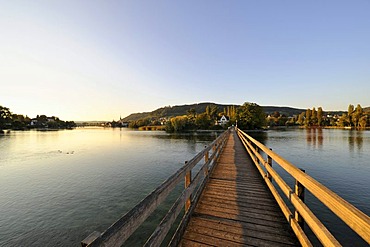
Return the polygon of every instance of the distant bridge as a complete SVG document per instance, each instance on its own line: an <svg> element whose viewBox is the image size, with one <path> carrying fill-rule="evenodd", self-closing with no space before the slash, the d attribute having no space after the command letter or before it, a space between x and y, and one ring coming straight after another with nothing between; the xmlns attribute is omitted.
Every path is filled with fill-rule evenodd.
<svg viewBox="0 0 370 247"><path fill-rule="evenodd" d="M179 214L185 209L185 213L170 241L169 246L313 246L303 230L303 225L307 225L324 246L342 246L304 202L304 190L308 190L319 200L361 237L370 245L370 217L365 214L311 177L239 129L231 128L218 137L214 142L198 154L164 182L130 211L102 233L94 232L81 242L82 246L121 246L166 198L176 185L185 180L185 188L147 241L144 246L159 246L167 235ZM273 161L291 175L296 181L294 188L290 188L272 167ZM192 169L198 165L202 166L196 174L192 174ZM285 201L293 208L294 212L290 210ZM279 186L280 194L274 184Z"/></svg>

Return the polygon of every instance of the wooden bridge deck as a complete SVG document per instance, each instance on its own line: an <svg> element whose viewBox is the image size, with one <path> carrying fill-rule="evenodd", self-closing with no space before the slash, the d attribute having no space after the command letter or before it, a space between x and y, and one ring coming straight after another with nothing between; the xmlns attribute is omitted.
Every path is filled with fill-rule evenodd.
<svg viewBox="0 0 370 247"><path fill-rule="evenodd" d="M241 142L233 130L229 137L227 144L224 149L196 207L180 243L180 246L299 246L299 242L289 226L279 207L267 187L261 176L249 157Z"/></svg>

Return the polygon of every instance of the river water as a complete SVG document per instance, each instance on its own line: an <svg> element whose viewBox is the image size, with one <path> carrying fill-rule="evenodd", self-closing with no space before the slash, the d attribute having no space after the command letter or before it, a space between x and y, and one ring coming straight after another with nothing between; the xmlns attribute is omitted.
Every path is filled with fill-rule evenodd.
<svg viewBox="0 0 370 247"><path fill-rule="evenodd" d="M14 131L0 136L0 246L78 246L82 240L93 231L102 231L130 209L168 177L182 166L185 160L189 160L217 137L217 133L180 134L176 135L163 132L146 132L123 129L80 128L75 130L55 131ZM269 131L252 135L279 154L306 171L310 175L367 214L370 215L370 131L362 131L306 129L292 129L284 131ZM307 193L307 203L324 223L334 226L332 233L346 246L368 246L365 242L357 237ZM143 237L131 240L131 245L142 242ZM138 235L147 235L149 230L143 229ZM295 182L287 176L288 183ZM284 171L277 170L285 176Z"/></svg>

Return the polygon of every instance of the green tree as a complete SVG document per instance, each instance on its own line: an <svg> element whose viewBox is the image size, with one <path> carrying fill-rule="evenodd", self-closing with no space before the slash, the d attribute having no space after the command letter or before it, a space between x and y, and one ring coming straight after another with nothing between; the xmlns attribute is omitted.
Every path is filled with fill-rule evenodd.
<svg viewBox="0 0 370 247"><path fill-rule="evenodd" d="M217 106L215 105L208 105L206 108L206 113L210 118L212 120L217 120L218 112L219 111Z"/></svg>
<svg viewBox="0 0 370 247"><path fill-rule="evenodd" d="M28 125L29 125L31 120L26 115L26 117L22 115L18 114L13 114L12 117L12 128L15 129L20 129L18 130L26 129Z"/></svg>
<svg viewBox="0 0 370 247"><path fill-rule="evenodd" d="M347 114L343 113L341 117L339 119L337 123L337 124L339 127L343 127L350 126L350 124L348 120L349 120L349 118Z"/></svg>
<svg viewBox="0 0 370 247"><path fill-rule="evenodd" d="M358 104L355 110L352 114L352 118L354 125L356 128L359 127L359 122L360 120L363 116L363 109L360 104Z"/></svg>
<svg viewBox="0 0 370 247"><path fill-rule="evenodd" d="M317 119L317 112L315 108L314 106L311 112L311 124L313 125L317 125L318 120Z"/></svg>
<svg viewBox="0 0 370 247"><path fill-rule="evenodd" d="M197 114L196 109L194 108L192 108L188 110L187 113L190 119L195 119Z"/></svg>
<svg viewBox="0 0 370 247"><path fill-rule="evenodd" d="M195 120L195 124L198 129L209 129L211 126L212 122L210 118L207 113L201 113L203 114L198 114Z"/></svg>
<svg viewBox="0 0 370 247"><path fill-rule="evenodd" d="M187 125L188 121L188 120L187 116L176 116L178 117L171 118L169 122L171 122L168 124L172 125L167 129L166 127L167 132L168 131L180 132L186 130Z"/></svg>
<svg viewBox="0 0 370 247"><path fill-rule="evenodd" d="M323 111L322 107L318 107L317 114L317 123L320 127L322 125L323 117Z"/></svg>
<svg viewBox="0 0 370 247"><path fill-rule="evenodd" d="M275 111L272 115L272 117L277 118L281 117L280 116L280 113L277 111Z"/></svg>
<svg viewBox="0 0 370 247"><path fill-rule="evenodd" d="M349 124L349 126L352 126L353 121L352 120L352 115L354 111L354 105L350 104L348 107L348 110L347 119L348 117L347 121Z"/></svg>
<svg viewBox="0 0 370 247"><path fill-rule="evenodd" d="M310 126L311 124L311 117L312 113L310 109L307 109L306 111L305 126Z"/></svg>
<svg viewBox="0 0 370 247"><path fill-rule="evenodd" d="M287 123L289 119L285 114L283 114L278 117L278 122L277 122L279 126L283 126L288 124Z"/></svg>
<svg viewBox="0 0 370 247"><path fill-rule="evenodd" d="M287 122L286 123L287 126L292 126L296 125L296 123L298 119L298 117L296 116L292 116L294 117L289 118Z"/></svg>
<svg viewBox="0 0 370 247"><path fill-rule="evenodd" d="M0 130L3 129L10 128L11 126L12 114L8 108L1 106L0 107Z"/></svg>
<svg viewBox="0 0 370 247"><path fill-rule="evenodd" d="M366 128L367 124L367 115L362 116L359 120L359 127L362 128Z"/></svg>
<svg viewBox="0 0 370 247"><path fill-rule="evenodd" d="M303 113L299 114L297 122L297 124L302 125L304 125L305 121L305 112L301 112Z"/></svg>
<svg viewBox="0 0 370 247"><path fill-rule="evenodd" d="M251 103L247 102L237 109L238 128L243 129L252 129L261 128L265 125L265 121L266 115L262 107L255 103Z"/></svg>

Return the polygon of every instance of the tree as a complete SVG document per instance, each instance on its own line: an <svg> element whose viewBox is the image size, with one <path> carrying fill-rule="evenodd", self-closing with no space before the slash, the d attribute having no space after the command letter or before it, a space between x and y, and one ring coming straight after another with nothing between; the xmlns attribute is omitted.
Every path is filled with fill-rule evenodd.
<svg viewBox="0 0 370 247"><path fill-rule="evenodd" d="M311 124L313 125L317 125L317 112L315 108L314 106L311 112Z"/></svg>
<svg viewBox="0 0 370 247"><path fill-rule="evenodd" d="M187 113L190 118L191 119L195 119L196 117L196 115L197 113L195 108L192 108L188 110Z"/></svg>
<svg viewBox="0 0 370 247"><path fill-rule="evenodd" d="M354 105L350 104L348 107L348 115L347 113L348 120L347 120L349 124L349 126L352 126L352 115L354 111Z"/></svg>
<svg viewBox="0 0 370 247"><path fill-rule="evenodd" d="M19 130L26 129L27 125L29 125L31 120L26 116L25 118L23 115L17 114L12 114L12 129L17 129Z"/></svg>
<svg viewBox="0 0 370 247"><path fill-rule="evenodd" d="M278 125L281 126L287 125L287 123L289 119L285 114L283 114L279 116L278 119Z"/></svg>
<svg viewBox="0 0 370 247"><path fill-rule="evenodd" d="M350 125L349 121L347 120L349 119L347 114L343 113L341 117L339 119L337 123L339 127L345 127Z"/></svg>
<svg viewBox="0 0 370 247"><path fill-rule="evenodd" d="M360 128L366 128L367 124L367 115L363 116L359 119L359 124Z"/></svg>
<svg viewBox="0 0 370 247"><path fill-rule="evenodd" d="M166 131L171 132L180 132L186 129L188 121L188 120L187 116L176 116L178 117L171 118L168 124L167 126L166 124Z"/></svg>
<svg viewBox="0 0 370 247"><path fill-rule="evenodd" d="M277 111L276 111L271 115L275 118L279 118L280 117L280 113Z"/></svg>
<svg viewBox="0 0 370 247"><path fill-rule="evenodd" d="M237 113L238 127L242 129L251 129L262 128L265 124L265 118L266 114L264 112L262 107L255 103L251 103L247 102L237 109Z"/></svg>
<svg viewBox="0 0 370 247"><path fill-rule="evenodd" d="M218 107L215 105L208 105L206 108L206 113L210 118L212 120L217 120L218 111Z"/></svg>
<svg viewBox="0 0 370 247"><path fill-rule="evenodd" d="M198 114L195 120L195 124L198 129L209 129L209 126L210 128L212 122L208 115L206 114L208 113L201 113L203 114Z"/></svg>
<svg viewBox="0 0 370 247"><path fill-rule="evenodd" d="M363 115L363 110L360 104L358 104L355 110L352 115L352 118L354 125L356 128L359 127L359 122Z"/></svg>
<svg viewBox="0 0 370 247"><path fill-rule="evenodd" d="M317 114L317 123L320 127L321 126L323 119L323 111L322 107L318 107Z"/></svg>
<svg viewBox="0 0 370 247"><path fill-rule="evenodd" d="M298 117L297 124L302 125L304 124L305 118L305 112L302 112Z"/></svg>
<svg viewBox="0 0 370 247"><path fill-rule="evenodd" d="M311 124L311 117L312 113L310 109L307 109L306 111L305 126L310 126Z"/></svg>
<svg viewBox="0 0 370 247"><path fill-rule="evenodd" d="M0 130L2 129L9 128L11 124L12 113L10 112L9 108L4 107L0 106Z"/></svg>

